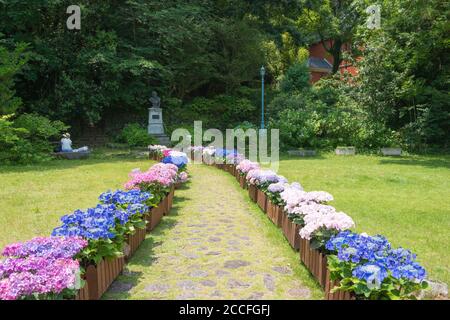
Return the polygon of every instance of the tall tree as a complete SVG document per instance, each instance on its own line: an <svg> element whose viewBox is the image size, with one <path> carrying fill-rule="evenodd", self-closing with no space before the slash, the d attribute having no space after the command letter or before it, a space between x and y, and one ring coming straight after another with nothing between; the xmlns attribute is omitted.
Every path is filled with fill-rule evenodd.
<svg viewBox="0 0 450 320"><path fill-rule="evenodd" d="M322 44L324 48L333 58L333 63L332 72L336 74L343 59L342 50L343 46L351 41L355 34L358 26L363 23L364 16L361 13L361 8L357 6L357 2L353 0L302 0L303 9L298 21L299 28L304 28L314 35Z"/></svg>
<svg viewBox="0 0 450 320"><path fill-rule="evenodd" d="M16 93L14 89L15 83L15 77L26 62L28 58L26 51L27 46L22 43L17 45L14 49L10 50L2 45L0 41L0 116L15 112L22 102L20 98L16 97Z"/></svg>

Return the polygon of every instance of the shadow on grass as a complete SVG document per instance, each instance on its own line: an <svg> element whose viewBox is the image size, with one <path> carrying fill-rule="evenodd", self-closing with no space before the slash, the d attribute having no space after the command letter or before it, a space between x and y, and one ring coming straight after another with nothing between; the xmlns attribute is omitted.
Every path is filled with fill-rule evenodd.
<svg viewBox="0 0 450 320"><path fill-rule="evenodd" d="M302 160L306 161L311 160L325 160L326 158L322 153L318 152L315 156L307 156L303 157L299 156L292 156L286 153L284 153L280 154L280 161L295 160Z"/></svg>
<svg viewBox="0 0 450 320"><path fill-rule="evenodd" d="M383 165L390 164L397 165L420 166L430 168L450 168L450 157L443 156L439 158L434 157L432 158L399 158L382 159L378 162Z"/></svg>
<svg viewBox="0 0 450 320"><path fill-rule="evenodd" d="M83 160L54 160L46 162L29 165L4 165L0 166L0 173L19 173L39 171L48 171L63 170L86 166L89 166L107 163L116 163L125 161L130 162L136 162L136 163L148 160L149 162L149 168L150 166L150 160L146 158L134 158L129 155L124 156L116 155L111 156L93 157L89 159Z"/></svg>

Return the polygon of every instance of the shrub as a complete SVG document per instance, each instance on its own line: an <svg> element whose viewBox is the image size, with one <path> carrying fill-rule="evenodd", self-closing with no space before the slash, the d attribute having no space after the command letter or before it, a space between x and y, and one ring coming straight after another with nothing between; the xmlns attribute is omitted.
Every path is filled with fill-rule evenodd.
<svg viewBox="0 0 450 320"><path fill-rule="evenodd" d="M304 90L309 90L310 86L310 72L308 66L304 63L296 63L290 67L282 79L280 83L280 90L284 93L289 93L300 92Z"/></svg>
<svg viewBox="0 0 450 320"><path fill-rule="evenodd" d="M149 145L154 144L157 142L155 138L149 135L146 129L136 123L132 123L126 125L122 130L117 140L120 142L128 144L131 147L145 147Z"/></svg>
<svg viewBox="0 0 450 320"><path fill-rule="evenodd" d="M171 110L172 115L176 115L176 117L169 115L171 127L177 128L181 123L192 127L194 119L203 121L203 128L216 128L221 130L233 127L244 120L248 120L252 121L258 115L257 111L257 105L250 100L249 98L231 95L219 95L211 98L199 97L194 99L187 104ZM246 91L245 95L251 96L254 92Z"/></svg>
<svg viewBox="0 0 450 320"><path fill-rule="evenodd" d="M20 116L14 121L10 120L12 116L5 116L0 118L0 160L5 163L19 163L24 164L47 160L51 159L50 154L53 148L50 139L59 137L63 131L70 128L60 121L52 121L43 116L32 114L25 114Z"/></svg>

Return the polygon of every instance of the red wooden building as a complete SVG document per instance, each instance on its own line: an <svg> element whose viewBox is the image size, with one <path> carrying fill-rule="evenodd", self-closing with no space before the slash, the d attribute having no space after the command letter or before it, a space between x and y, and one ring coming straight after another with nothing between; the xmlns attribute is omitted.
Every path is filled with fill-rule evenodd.
<svg viewBox="0 0 450 320"><path fill-rule="evenodd" d="M310 72L311 83L315 83L321 78L331 73L334 59L332 55L327 52L321 42L313 44L309 47L309 57L308 64ZM357 75L357 68L353 66L348 62L342 60L340 67L340 72L343 73L346 71L353 75ZM342 50L343 52L350 51L350 44L348 43L343 45ZM325 45L329 46L332 40L327 40Z"/></svg>

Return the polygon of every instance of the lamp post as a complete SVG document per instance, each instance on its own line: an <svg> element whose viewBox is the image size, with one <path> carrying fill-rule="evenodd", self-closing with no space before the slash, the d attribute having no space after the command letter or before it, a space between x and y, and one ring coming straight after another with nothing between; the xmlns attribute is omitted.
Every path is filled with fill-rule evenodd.
<svg viewBox="0 0 450 320"><path fill-rule="evenodd" d="M262 97L261 108L261 129L264 129L264 87L265 69L263 65L260 70L261 77L262 81L262 89L261 93Z"/></svg>

